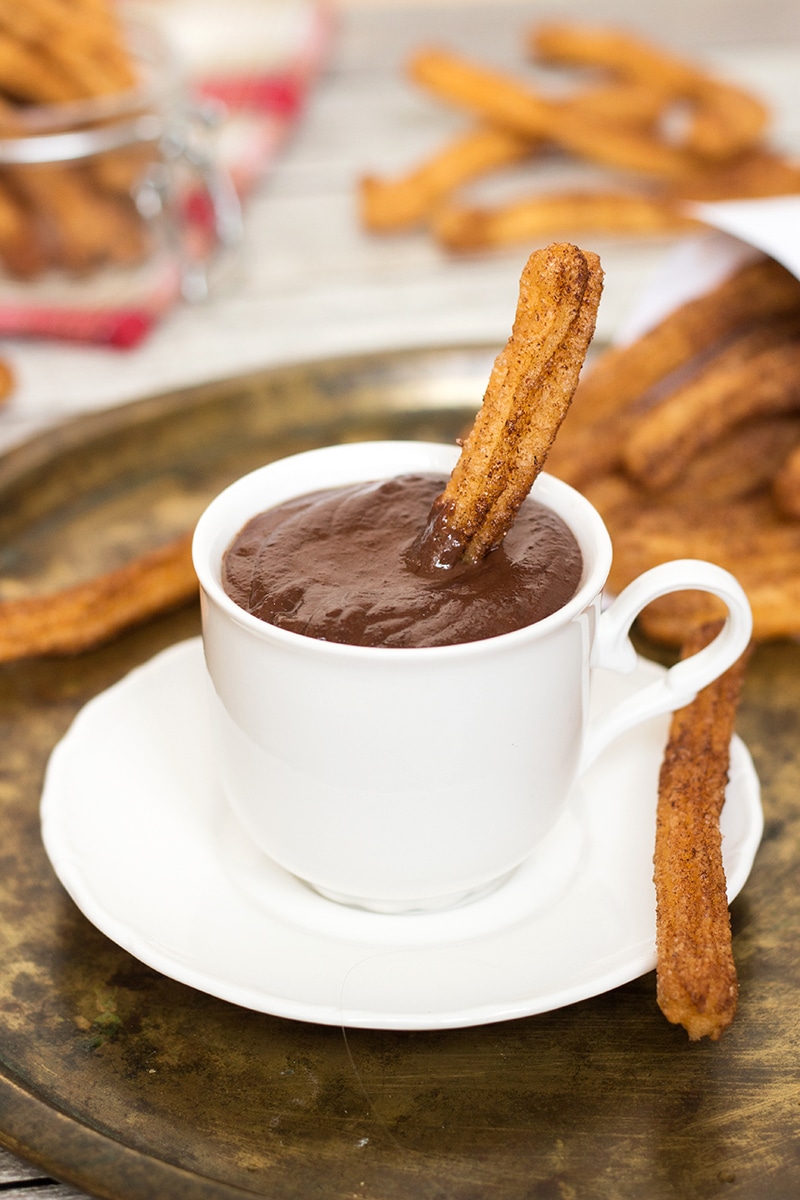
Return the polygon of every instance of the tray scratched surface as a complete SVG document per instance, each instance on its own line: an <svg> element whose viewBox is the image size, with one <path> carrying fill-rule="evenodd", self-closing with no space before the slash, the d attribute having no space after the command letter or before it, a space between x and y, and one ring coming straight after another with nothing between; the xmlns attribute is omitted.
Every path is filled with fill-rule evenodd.
<svg viewBox="0 0 800 1200"><path fill-rule="evenodd" d="M596 999L546 1015L477 1029L416 1033L331 1029L251 1013L187 988L143 966L96 931L67 898L49 867L39 838L38 799L48 754L83 703L163 647L199 631L197 606L188 605L79 658L32 661L0 666L0 1144L62 1180L112 1200L220 1200L247 1196L283 1200L523 1200L570 1197L783 1197L800 1191L796 1136L800 1099L794 1069L800 966L795 950L800 932L796 855L800 834L800 647L786 642L760 648L751 664L739 724L762 779L767 830L751 878L732 909L741 994L737 1022L718 1044L691 1044L658 1013L652 974ZM0 596L42 591L87 577L190 527L207 500L231 479L271 458L328 442L380 437L452 440L466 428L483 392L494 349L476 347L378 355L278 370L147 400L66 426L0 460Z"/></svg>

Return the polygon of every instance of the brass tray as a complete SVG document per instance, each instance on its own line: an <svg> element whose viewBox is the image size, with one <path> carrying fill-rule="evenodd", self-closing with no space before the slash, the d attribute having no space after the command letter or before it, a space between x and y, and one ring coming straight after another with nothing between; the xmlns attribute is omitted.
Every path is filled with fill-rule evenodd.
<svg viewBox="0 0 800 1200"><path fill-rule="evenodd" d="M39 841L38 798L48 754L82 704L161 648L200 631L196 606L188 605L79 658L32 661L0 667L0 1143L58 1178L109 1200L221 1200L260 1196L275 1200L526 1200L575 1197L785 1197L800 1192L797 1128L800 1096L793 1073L800 974L800 902L795 858L800 836L800 647L789 642L762 647L752 661L739 726L761 774L767 827L751 879L732 909L742 999L735 1024L719 1043L691 1044L658 1013L652 974L596 999L542 1016L474 1029L422 1033L357 1031L307 1025L242 1010L162 977L107 940L78 911L56 881ZM45 590L103 569L190 526L210 496L231 479L266 460L315 444L376 437L452 439L468 424L483 390L495 349L474 347L369 356L278 370L147 400L62 427L0 459L0 595Z"/></svg>

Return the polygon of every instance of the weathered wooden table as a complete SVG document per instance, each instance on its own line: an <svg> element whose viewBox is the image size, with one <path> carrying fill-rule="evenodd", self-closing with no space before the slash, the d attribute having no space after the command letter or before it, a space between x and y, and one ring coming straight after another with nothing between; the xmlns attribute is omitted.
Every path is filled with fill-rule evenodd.
<svg viewBox="0 0 800 1200"><path fill-rule="evenodd" d="M767 831L750 880L732 910L742 995L736 1024L719 1044L692 1046L656 1010L652 974L582 1004L540 1016L470 1029L410 1033L339 1029L286 1021L236 1008L156 974L107 940L83 918L53 878L38 836L37 798L47 754L82 703L161 648L198 631L198 614L189 606L74 662L18 664L0 669L0 846L0 1145L0 1188L9 1195L74 1200L83 1195L221 1200L246 1196L383 1200L563 1197L791 1197L800 1191L796 1043L800 916L795 868L800 838L800 648L787 643L761 648L752 664L739 726L761 774ZM453 119L408 90L399 71L406 51L434 39L497 62L517 63L519 30L536 15L529 6L452 4L345 7L331 65L280 168L250 209L242 287L203 308L179 311L132 357L46 344L10 345L22 386L13 407L0 418L0 440L7 447L71 414L89 413L78 425L8 454L0 466L2 545L42 587L59 569L57 550L68 534L87 562L105 563L114 534L100 518L113 511L131 545L191 519L208 493L249 465L298 446L350 436L452 437L478 401L490 350L505 337L519 270L518 252L457 263L445 261L422 235L372 242L356 228L351 183L362 168L399 167L436 142ZM587 3L570 12L631 22L680 50L690 50L763 91L776 107L778 135L786 146L800 147L800 12L784 0L764 5ZM667 244L610 241L600 247L609 276L600 336L610 336ZM208 382L208 386L127 409L126 400ZM314 360L363 350L374 356L320 368ZM313 364L287 372L265 370L293 362ZM454 344L469 351L415 351Z"/></svg>

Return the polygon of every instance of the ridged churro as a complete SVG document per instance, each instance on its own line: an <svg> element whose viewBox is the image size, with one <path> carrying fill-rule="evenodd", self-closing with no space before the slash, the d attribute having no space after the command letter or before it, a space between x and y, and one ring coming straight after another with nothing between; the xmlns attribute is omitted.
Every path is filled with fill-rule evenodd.
<svg viewBox="0 0 800 1200"><path fill-rule="evenodd" d="M693 156L646 130L642 130L626 122L612 122L573 109L569 104L542 96L531 86L436 47L419 50L408 65L411 78L441 99L463 108L472 115L510 129L523 136L545 139L592 162L667 179L679 178L694 166Z"/></svg>
<svg viewBox="0 0 800 1200"><path fill-rule="evenodd" d="M790 449L781 466L775 475L773 483L773 493L780 512L791 518L800 520L800 448L795 447Z"/></svg>
<svg viewBox="0 0 800 1200"><path fill-rule="evenodd" d="M107 3L95 7L77 6L67 0L28 0L27 4L4 4L0 10L0 90L13 99L36 103L68 101L123 91L134 84L134 75L118 23Z"/></svg>
<svg viewBox="0 0 800 1200"><path fill-rule="evenodd" d="M55 593L0 601L0 663L37 656L56 656L75 655L106 642L124 630L157 614L185 603L197 592L197 582L191 559L191 534L185 534L111 571Z"/></svg>
<svg viewBox="0 0 800 1200"><path fill-rule="evenodd" d="M570 231L583 234L662 233L697 228L698 222L685 214L677 204L663 198L620 192L556 192L537 195L494 207L469 206L453 202L441 205L432 217L431 228L435 239L448 250L467 251L483 250Z"/></svg>
<svg viewBox="0 0 800 1200"><path fill-rule="evenodd" d="M657 909L657 1001L668 1021L683 1025L692 1041L706 1036L716 1041L734 1019L738 996L738 982L733 954L719 820L724 803L735 718L748 657L747 653L721 677L701 691L694 701L673 714L659 778L654 866ZM684 645L684 658L702 649L719 630L719 623L701 627Z"/></svg>
<svg viewBox="0 0 800 1200"><path fill-rule="evenodd" d="M456 188L488 172L521 160L534 153L534 144L530 139L500 128L487 125L470 130L432 155L406 175L390 179L368 174L360 182L361 217L365 227L375 231L403 229L418 224L434 212L439 202Z"/></svg>
<svg viewBox="0 0 800 1200"><path fill-rule="evenodd" d="M578 487L619 463L622 444L637 404L654 388L738 331L755 322L785 317L800 309L800 281L773 259L761 258L741 268L715 288L683 304L632 343L609 349L582 379L568 421L561 432L552 462L554 471Z"/></svg>
<svg viewBox="0 0 800 1200"><path fill-rule="evenodd" d="M735 575L747 594L753 617L753 635L755 642L800 635L800 522L781 516L767 486L750 495L714 504L701 492L685 497L683 502L663 501L659 493L647 492L621 474L608 474L591 481L583 491L602 514L615 546L608 587L615 594L647 568L684 556L715 562ZM654 601L638 617L640 631L658 643L679 646L693 626L721 615L722 604L706 592L677 592Z"/></svg>
<svg viewBox="0 0 800 1200"><path fill-rule="evenodd" d="M470 60L447 48L424 45L409 58L406 73L426 92L486 127L529 143L531 153L501 158L494 169L489 157L476 165L471 133L457 136L430 158L391 181L370 174L358 189L364 227L381 232L429 223L440 245L453 254L481 252L542 237L581 237L590 232L614 236L661 237L673 235L702 220L690 202L792 194L800 190L800 164L769 143L769 108L756 93L623 28L552 20L533 27L525 39L528 58L561 70L569 87L551 86L522 67L517 73ZM503 170L507 181L521 178L520 192L507 199L483 201L468 190L475 179L491 170ZM548 167L560 157L589 168L582 192L552 185ZM543 183L533 184L541 167Z"/></svg>
<svg viewBox="0 0 800 1200"><path fill-rule="evenodd" d="M769 116L766 105L745 89L714 77L706 70L624 29L571 22L544 22L530 32L529 45L534 57L564 65L602 68L621 78L646 85L672 100L688 100L691 104L682 143L687 150L697 155L716 160L733 157L756 145L764 132Z"/></svg>
<svg viewBox="0 0 800 1200"><path fill-rule="evenodd" d="M675 388L668 397L641 414L624 440L622 458L627 474L648 488L658 489L675 483L694 457L737 426L761 416L777 415L800 410L800 313L799 309L791 321L769 324L735 339L683 385Z"/></svg>
<svg viewBox="0 0 800 1200"><path fill-rule="evenodd" d="M451 139L425 159L403 174L393 177L367 174L359 182L360 214L364 227L377 232L408 228L435 217L441 203L459 189L488 173L532 159L541 149L545 141L500 125L484 121ZM574 113L639 129L650 128L663 108L662 98L650 89L636 85L613 83L588 87L570 96L563 106ZM564 208L561 197L560 225L551 219L545 231L573 227L569 205ZM593 207L591 194L587 194L586 205L593 210L586 214L603 227L603 217L608 215L602 204ZM670 224L662 216L660 223L654 216L648 224L657 228L675 228L675 216ZM441 242L451 249L464 249L460 239L440 237ZM638 227L635 218L621 221L617 216L617 224L629 231ZM513 240L520 240L526 231L513 228ZM674 202L664 200L662 209L676 208Z"/></svg>
<svg viewBox="0 0 800 1200"><path fill-rule="evenodd" d="M617 593L646 569L676 558L689 557L715 562L735 575L749 596L756 642L800 634L800 281L776 261L761 257L738 269L714 289L680 307L631 344L606 351L580 383L569 413L548 461L548 469L583 491L603 515L615 547L608 588ZM691 591L660 597L637 618L640 630L654 641L679 646L694 626L718 616L722 606L710 595Z"/></svg>
<svg viewBox="0 0 800 1200"><path fill-rule="evenodd" d="M594 329L602 288L602 271L597 256L563 242L532 253L521 275L518 305L510 339L495 361L483 402L444 492L434 504L429 523L413 553L424 569L447 567L459 561L477 562L501 542L544 463L572 399Z"/></svg>

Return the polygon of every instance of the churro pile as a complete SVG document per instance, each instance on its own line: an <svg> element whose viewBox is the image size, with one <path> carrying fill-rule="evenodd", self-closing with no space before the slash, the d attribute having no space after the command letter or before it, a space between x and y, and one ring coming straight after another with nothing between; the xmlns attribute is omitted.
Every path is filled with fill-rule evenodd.
<svg viewBox="0 0 800 1200"><path fill-rule="evenodd" d="M548 464L550 469L585 493L603 515L615 544L610 589L617 591L651 565L687 556L714 561L732 572L744 587L752 607L756 641L800 635L800 281L772 259L761 258L743 267L710 292L683 305L632 344L605 352L583 378ZM656 601L641 614L639 626L656 641L679 646L693 628L720 615L719 601L688 590Z"/></svg>
<svg viewBox="0 0 800 1200"><path fill-rule="evenodd" d="M143 226L129 192L141 165L141 152L126 148L68 162L42 162L7 165L0 168L0 263L7 276L29 280L54 267L80 276L106 263L130 264L141 260L146 249ZM74 102L125 93L136 83L134 68L111 0L29 0L0 6L0 136L4 141L23 138L33 133L53 133L74 128L75 117L68 107ZM30 125L31 110L47 106L52 119L47 127ZM80 128L92 128L83 119Z"/></svg>
<svg viewBox="0 0 800 1200"><path fill-rule="evenodd" d="M800 191L800 166L771 149L768 139L769 112L755 95L624 30L563 22L541 23L525 34L525 48L533 62L565 70L570 87L550 95L523 77L497 71L441 48L422 48L408 62L408 77L431 95L464 112L470 121L460 135L397 179L367 174L358 184L362 225L377 233L426 226L441 245L449 251L475 251L562 234L661 234L689 228L696 223L684 213L683 202L788 194ZM601 184L580 190L558 191L537 190L500 204L479 207L464 200L463 189L478 178L520 164L545 163L555 155L599 166Z"/></svg>

